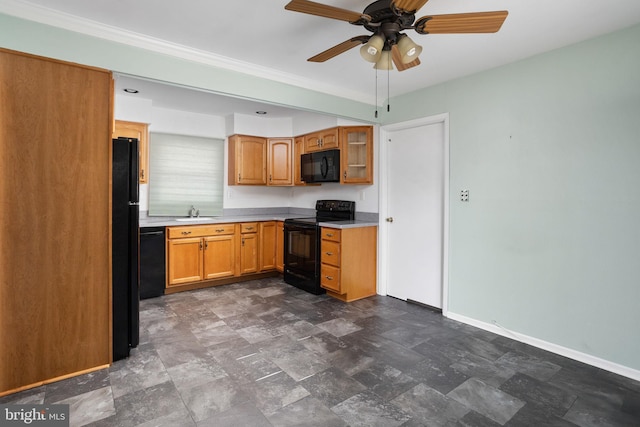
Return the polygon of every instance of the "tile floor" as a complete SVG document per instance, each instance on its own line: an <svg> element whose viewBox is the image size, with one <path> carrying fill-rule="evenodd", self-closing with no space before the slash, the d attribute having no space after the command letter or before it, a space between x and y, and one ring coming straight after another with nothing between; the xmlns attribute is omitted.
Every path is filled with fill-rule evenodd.
<svg viewBox="0 0 640 427"><path fill-rule="evenodd" d="M640 383L447 319L430 310L388 297L377 296L348 304L323 296L313 296L273 278L177 294L141 301L141 343L128 359L117 362L109 369L55 383L2 398L0 403L70 403L72 425L109 426L442 426L640 426Z"/></svg>

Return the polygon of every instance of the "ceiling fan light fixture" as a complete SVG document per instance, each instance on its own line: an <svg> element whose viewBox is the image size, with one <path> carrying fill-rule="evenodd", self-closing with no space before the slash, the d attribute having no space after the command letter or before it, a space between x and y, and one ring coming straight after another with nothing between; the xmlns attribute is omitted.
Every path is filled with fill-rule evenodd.
<svg viewBox="0 0 640 427"><path fill-rule="evenodd" d="M368 62L376 63L380 58L383 50L385 39L380 35L377 34L370 37L368 41L361 47L360 52L361 56Z"/></svg>
<svg viewBox="0 0 640 427"><path fill-rule="evenodd" d="M414 42L408 35L402 34L397 41L397 45L400 52L402 62L406 64L411 62L415 60L419 56L422 51L422 47Z"/></svg>
<svg viewBox="0 0 640 427"><path fill-rule="evenodd" d="M393 70L393 66L391 52L390 50L385 50L383 51L382 51L381 55L378 61L374 64L374 69L381 70Z"/></svg>

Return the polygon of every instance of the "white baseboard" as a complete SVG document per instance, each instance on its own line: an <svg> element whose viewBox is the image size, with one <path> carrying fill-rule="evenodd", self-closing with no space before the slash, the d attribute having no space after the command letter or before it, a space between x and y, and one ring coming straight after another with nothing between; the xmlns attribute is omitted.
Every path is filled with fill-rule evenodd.
<svg viewBox="0 0 640 427"><path fill-rule="evenodd" d="M448 311L446 317L487 331L555 353L559 355L573 359L635 380L640 382L640 371L603 359L533 337L522 334L503 328L498 324L488 323L481 321Z"/></svg>

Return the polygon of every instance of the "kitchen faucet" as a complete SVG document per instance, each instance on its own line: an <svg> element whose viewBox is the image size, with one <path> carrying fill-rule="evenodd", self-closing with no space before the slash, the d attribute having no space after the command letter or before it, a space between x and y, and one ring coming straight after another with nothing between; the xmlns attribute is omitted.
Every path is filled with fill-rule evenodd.
<svg viewBox="0 0 640 427"><path fill-rule="evenodd" d="M189 213L189 217L193 218L193 217L197 215L199 218L199 210L196 210L194 206L192 205L190 210Z"/></svg>

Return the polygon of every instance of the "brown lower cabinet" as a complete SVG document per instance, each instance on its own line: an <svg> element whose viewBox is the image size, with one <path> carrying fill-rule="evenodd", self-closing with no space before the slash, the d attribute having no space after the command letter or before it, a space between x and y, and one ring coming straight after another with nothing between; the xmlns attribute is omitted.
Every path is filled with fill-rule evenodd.
<svg viewBox="0 0 640 427"><path fill-rule="evenodd" d="M276 268L280 273L284 272L284 221L277 221L275 233L276 233L275 239L276 239Z"/></svg>
<svg viewBox="0 0 640 427"><path fill-rule="evenodd" d="M276 221L271 221L258 222L234 223L167 227L167 292L192 289L194 284L209 282L215 285L217 280L229 283L223 279L236 279L240 277L264 273L276 272L275 260L276 246Z"/></svg>
<svg viewBox="0 0 640 427"><path fill-rule="evenodd" d="M377 252L377 226L339 229L321 227L321 270L320 283L330 296L348 302L368 297L376 294L377 286L376 278Z"/></svg>

